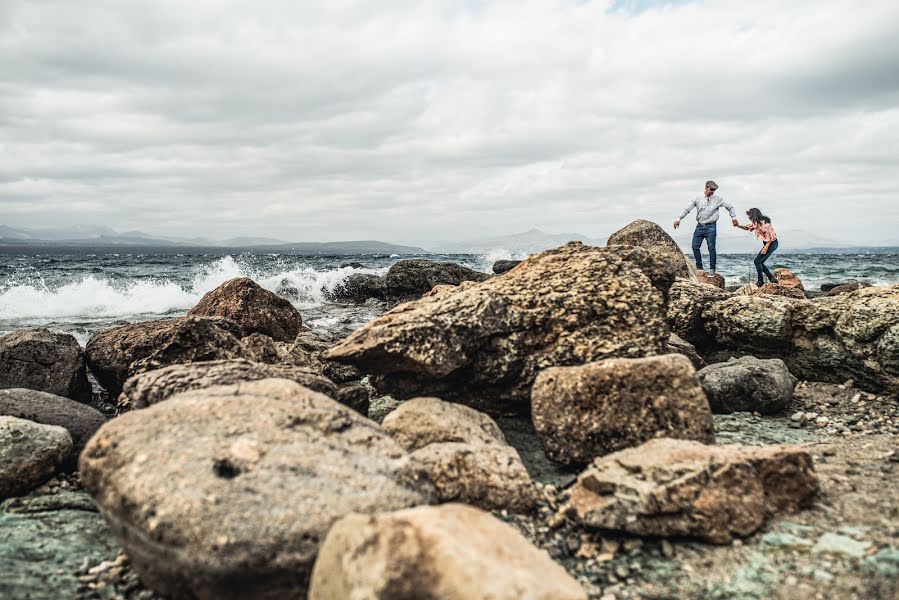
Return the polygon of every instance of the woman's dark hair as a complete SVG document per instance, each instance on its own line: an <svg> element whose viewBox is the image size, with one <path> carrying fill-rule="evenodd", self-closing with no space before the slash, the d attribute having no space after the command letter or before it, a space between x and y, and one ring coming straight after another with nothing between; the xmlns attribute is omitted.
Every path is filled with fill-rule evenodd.
<svg viewBox="0 0 899 600"><path fill-rule="evenodd" d="M771 223L770 218L762 214L758 208L752 208L747 211L748 218L753 222L757 223L762 222Z"/></svg>

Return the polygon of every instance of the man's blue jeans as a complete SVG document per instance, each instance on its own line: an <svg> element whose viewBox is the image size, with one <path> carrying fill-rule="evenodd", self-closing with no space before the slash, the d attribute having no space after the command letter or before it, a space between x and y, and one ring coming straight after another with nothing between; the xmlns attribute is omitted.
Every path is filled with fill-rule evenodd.
<svg viewBox="0 0 899 600"><path fill-rule="evenodd" d="M693 235L692 248L694 255L697 269L703 270L701 250L701 245L704 238L706 240L710 261L710 270L716 270L716 237L717 233L716 224L715 222L704 225L698 223Z"/></svg>

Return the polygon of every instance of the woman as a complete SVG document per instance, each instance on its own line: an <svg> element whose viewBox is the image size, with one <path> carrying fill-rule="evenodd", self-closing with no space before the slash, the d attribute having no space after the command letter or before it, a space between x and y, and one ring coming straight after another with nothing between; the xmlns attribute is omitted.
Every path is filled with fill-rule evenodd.
<svg viewBox="0 0 899 600"><path fill-rule="evenodd" d="M773 252L777 250L779 244L776 233L771 224L770 218L762 214L760 210L756 208L752 208L746 213L751 222L748 226L739 226L748 231L753 231L758 239L762 241L763 245L761 250L754 260L758 275L757 286L763 286L763 273L771 283L775 281L772 274L764 263Z"/></svg>

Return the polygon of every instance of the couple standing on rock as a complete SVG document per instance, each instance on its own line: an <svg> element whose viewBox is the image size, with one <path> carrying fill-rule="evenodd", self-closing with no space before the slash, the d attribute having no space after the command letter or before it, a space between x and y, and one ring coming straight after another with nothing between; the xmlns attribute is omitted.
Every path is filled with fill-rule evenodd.
<svg viewBox="0 0 899 600"><path fill-rule="evenodd" d="M764 274L772 283L775 279L764 263L778 247L779 243L769 218L762 214L758 208L752 208L746 213L750 220L750 225L739 225L733 206L715 193L718 187L714 181L710 180L705 183L704 196L695 198L683 211L673 224L675 229L679 228L680 222L691 210L696 209L697 224L693 234L692 247L697 269L703 270L701 250L702 241L706 240L710 261L710 276L714 276L716 269L716 238L717 234L716 223L719 217L719 208L724 207L731 214L732 226L755 232L756 237L763 242L763 247L754 260L758 276L757 285L762 286Z"/></svg>

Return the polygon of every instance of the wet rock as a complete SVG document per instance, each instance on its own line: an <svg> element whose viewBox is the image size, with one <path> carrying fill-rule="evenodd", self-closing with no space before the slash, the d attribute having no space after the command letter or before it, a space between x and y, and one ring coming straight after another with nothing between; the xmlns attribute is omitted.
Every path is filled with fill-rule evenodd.
<svg viewBox="0 0 899 600"><path fill-rule="evenodd" d="M700 369L706 366L706 362L698 353L694 346L676 334L672 333L668 339L668 348L669 352L680 354L688 358L695 369Z"/></svg>
<svg viewBox="0 0 899 600"><path fill-rule="evenodd" d="M271 378L291 380L311 390L336 398L338 393L336 385L321 374L308 368L283 364L276 365L254 362L244 359L232 359L230 360L208 361L189 364L178 364L140 374L130 378L126 382L119 400L119 405L124 408L145 408L163 401L181 392Z"/></svg>
<svg viewBox="0 0 899 600"><path fill-rule="evenodd" d="M793 391L798 381L789 371L783 361L779 359L761 360L751 356L745 356L738 359L711 365L700 370L697 374L713 413L754 412L765 414L776 414L785 408L793 398Z"/></svg>
<svg viewBox="0 0 899 600"><path fill-rule="evenodd" d="M625 448L638 445L650 439L663 436L707 442L714 442L712 415L693 366L679 353L639 359L610 359L575 367L556 367L545 370L536 378L532 393L532 414L533 422L547 456L554 461L568 465L585 464L599 456Z"/></svg>
<svg viewBox="0 0 899 600"><path fill-rule="evenodd" d="M570 499L564 510L585 525L651 536L691 536L715 543L725 543L756 531L763 523L767 513L794 511L809 504L817 491L817 480L809 454L798 446L713 446L691 441L667 439L652 440L638 447L621 451L598 459L580 475L570 492Z"/></svg>
<svg viewBox="0 0 899 600"><path fill-rule="evenodd" d="M375 424L333 400L288 380L271 379L184 392L147 409L127 413L105 424L91 440L80 458L81 480L98 505L145 584L165 595L202 598L303 598L319 545L334 521L347 514L394 510L434 501L434 489L409 455Z"/></svg>
<svg viewBox="0 0 899 600"><path fill-rule="evenodd" d="M188 316L219 317L227 318L240 324L246 335L260 333L268 336L276 341L293 342L302 327L302 319L300 313L289 301L263 288L249 278L242 277L227 281L214 290L204 295L197 305L188 312Z"/></svg>
<svg viewBox="0 0 899 600"><path fill-rule="evenodd" d="M240 358L243 351L238 338L244 335L238 323L221 318L181 317L170 319L129 324L100 332L91 337L86 348L87 364L100 383L113 397L118 396L126 379L136 374L174 364Z"/></svg>
<svg viewBox="0 0 899 600"><path fill-rule="evenodd" d="M494 274L502 274L509 271L515 267L523 261L520 260L496 260L492 266L492 270Z"/></svg>
<svg viewBox="0 0 899 600"><path fill-rule="evenodd" d="M44 392L84 402L91 400L91 387L87 379L84 352L72 335L54 333L44 328L17 331L0 337L0 389L17 388L25 388Z"/></svg>
<svg viewBox="0 0 899 600"><path fill-rule="evenodd" d="M835 296L852 292L864 288L871 287L871 284L859 281L835 286L827 291L827 296Z"/></svg>
<svg viewBox="0 0 899 600"><path fill-rule="evenodd" d="M70 455L73 447L72 439L67 430L61 427L40 424L10 416L0 416L0 499L27 492L43 483L59 471Z"/></svg>
<svg viewBox="0 0 899 600"><path fill-rule="evenodd" d="M420 297L438 285L458 285L464 281L472 281L479 282L489 278L488 274L479 272L450 262L440 262L421 259L407 259L399 261L392 266L385 275L379 277L365 274L354 274L349 276L342 285L337 287L333 293L336 299L359 302L372 298L389 301L401 301Z"/></svg>
<svg viewBox="0 0 899 600"><path fill-rule="evenodd" d="M705 348L715 340L706 330L703 314L706 309L717 302L730 298L732 294L714 287L684 280L678 280L671 286L667 311L667 318L671 331L698 348Z"/></svg>
<svg viewBox="0 0 899 600"><path fill-rule="evenodd" d="M404 304L367 324L324 354L326 358L355 365L363 371L374 374L371 381L378 391L401 399L427 394L468 404L488 411L527 410L531 384L540 370L553 365L583 363L614 356L635 357L663 353L668 335L664 317L666 293L674 277L670 261L637 247L595 248L572 242L560 248L534 255L508 274L476 284L467 282L454 289Z"/></svg>
<svg viewBox="0 0 899 600"><path fill-rule="evenodd" d="M776 282L779 286L796 290L802 292L802 297L804 297L805 289L799 277L789 270L785 268L777 268L772 271Z"/></svg>
<svg viewBox="0 0 899 600"><path fill-rule="evenodd" d="M612 234L607 241L607 245L630 245L658 251L671 261L677 277L695 280L696 276L691 264L672 237L661 227L655 223L641 219L633 222Z"/></svg>
<svg viewBox="0 0 899 600"><path fill-rule="evenodd" d="M804 291L795 287L789 287L774 283L768 282L759 287L756 288L752 295L762 295L781 296L789 298L802 299L806 298Z"/></svg>
<svg viewBox="0 0 899 600"><path fill-rule="evenodd" d="M86 565L114 559L119 551L118 544L88 495L83 492L61 492L54 495L14 498L0 504L0 565L0 597L10 599L77 598L81 583L76 573Z"/></svg>
<svg viewBox="0 0 899 600"><path fill-rule="evenodd" d="M874 391L899 389L899 285L870 287L848 294L811 300L796 300L774 296L736 297L712 304L702 313L706 327L722 347L763 356L782 357L791 372L803 379L839 383L853 378L856 385Z"/></svg>
<svg viewBox="0 0 899 600"><path fill-rule="evenodd" d="M355 262L349 262L341 263L338 267L342 269L345 268L351 268L356 269L365 268L365 267L362 263L353 261Z"/></svg>
<svg viewBox="0 0 899 600"><path fill-rule="evenodd" d="M486 512L459 504L449 504L436 507L421 507L373 516L350 515L337 522L328 534L314 569L309 600L349 600L355 598L394 600L418 598L439 598L443 600L586 600L587 594L568 573L511 527Z"/></svg>
<svg viewBox="0 0 899 600"><path fill-rule="evenodd" d="M292 301L298 301L300 296L300 289L289 280L285 278L280 281L276 290L276 294L281 297Z"/></svg>
<svg viewBox="0 0 899 600"><path fill-rule="evenodd" d="M68 466L73 466L78 454L92 435L106 420L105 416L89 406L55 395L37 391L19 388L19 389L0 390L0 416L11 416L42 424L63 427L69 432L73 442L72 459Z"/></svg>
<svg viewBox="0 0 899 600"><path fill-rule="evenodd" d="M695 272L697 280L701 284L711 286L724 290L726 283L724 277L717 273L713 275L704 271L697 269Z"/></svg>
<svg viewBox="0 0 899 600"><path fill-rule="evenodd" d="M515 512L524 512L533 508L537 495L532 481L517 451L507 444L499 426L488 416L468 407L431 398L418 398L406 402L384 418L383 427L400 445L412 453L412 458L424 465L437 490L440 501L459 501L487 509L505 509Z"/></svg>

